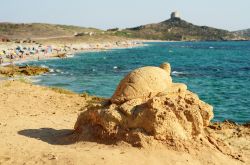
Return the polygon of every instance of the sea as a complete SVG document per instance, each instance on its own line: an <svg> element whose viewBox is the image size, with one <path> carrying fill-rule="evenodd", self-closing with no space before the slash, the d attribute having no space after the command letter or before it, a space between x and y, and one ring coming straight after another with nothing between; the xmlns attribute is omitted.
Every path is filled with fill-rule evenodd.
<svg viewBox="0 0 250 165"><path fill-rule="evenodd" d="M219 121L230 120L239 123L245 123L250 121L250 41L230 41L226 42L171 42L145 43L145 46L125 49L115 49L107 51L77 53L71 58L28 62L29 65L36 65L50 68L50 73L38 76L31 77L35 84L64 88L78 93L82 93L86 92L90 94L108 98L111 97L121 79L128 73L136 68L146 66L158 66L164 62L169 62L172 67L172 77L174 82L181 82L187 84L189 90L198 94L201 99L214 107L215 116L213 121Z"/></svg>

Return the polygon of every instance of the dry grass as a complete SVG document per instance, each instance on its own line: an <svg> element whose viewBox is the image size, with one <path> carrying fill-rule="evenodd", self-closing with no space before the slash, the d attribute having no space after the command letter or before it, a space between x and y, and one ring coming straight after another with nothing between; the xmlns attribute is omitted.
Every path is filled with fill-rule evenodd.
<svg viewBox="0 0 250 165"><path fill-rule="evenodd" d="M66 36L73 36L75 32L97 32L102 31L94 28L87 28L75 26L64 25L46 24L42 23L24 24L3 23L2 23L0 23L0 34L9 38L16 38L20 39L29 38L42 38L47 37Z"/></svg>

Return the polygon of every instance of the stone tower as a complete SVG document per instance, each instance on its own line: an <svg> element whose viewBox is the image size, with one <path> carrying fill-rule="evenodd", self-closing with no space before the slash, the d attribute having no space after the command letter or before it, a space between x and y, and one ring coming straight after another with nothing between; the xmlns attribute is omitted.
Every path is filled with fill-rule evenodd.
<svg viewBox="0 0 250 165"><path fill-rule="evenodd" d="M171 14L171 19L175 19L176 18L180 19L180 13L177 11L173 12Z"/></svg>

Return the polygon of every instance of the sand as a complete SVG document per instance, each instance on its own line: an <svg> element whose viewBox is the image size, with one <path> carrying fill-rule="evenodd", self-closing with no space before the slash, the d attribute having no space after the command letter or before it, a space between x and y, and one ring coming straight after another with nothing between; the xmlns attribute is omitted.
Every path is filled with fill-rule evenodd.
<svg viewBox="0 0 250 165"><path fill-rule="evenodd" d="M71 134L78 115L84 107L97 101L90 96L82 96L65 91L52 89L17 81L0 81L0 140L0 164L90 164L136 164L165 164L193 164L250 164L250 161L246 158L250 157L250 142L249 127L239 126L228 123L223 126L213 125L209 129L214 135L219 137L225 141L230 142L230 146L244 155L244 162L238 160L231 157L207 148L201 148L197 150L191 150L188 152L177 151L168 149L166 146L159 144L154 146L143 148L132 147L126 143L122 143L115 145L106 145L88 141L76 142L68 141L67 138Z"/></svg>

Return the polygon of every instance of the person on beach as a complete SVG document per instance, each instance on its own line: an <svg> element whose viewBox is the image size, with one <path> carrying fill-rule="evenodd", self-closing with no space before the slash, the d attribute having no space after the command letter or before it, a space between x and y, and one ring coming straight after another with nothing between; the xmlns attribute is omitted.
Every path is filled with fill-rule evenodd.
<svg viewBox="0 0 250 165"><path fill-rule="evenodd" d="M10 57L10 62L13 66L14 58L15 58L14 54L11 54Z"/></svg>
<svg viewBox="0 0 250 165"><path fill-rule="evenodd" d="M3 62L3 58L0 54L0 66Z"/></svg>

